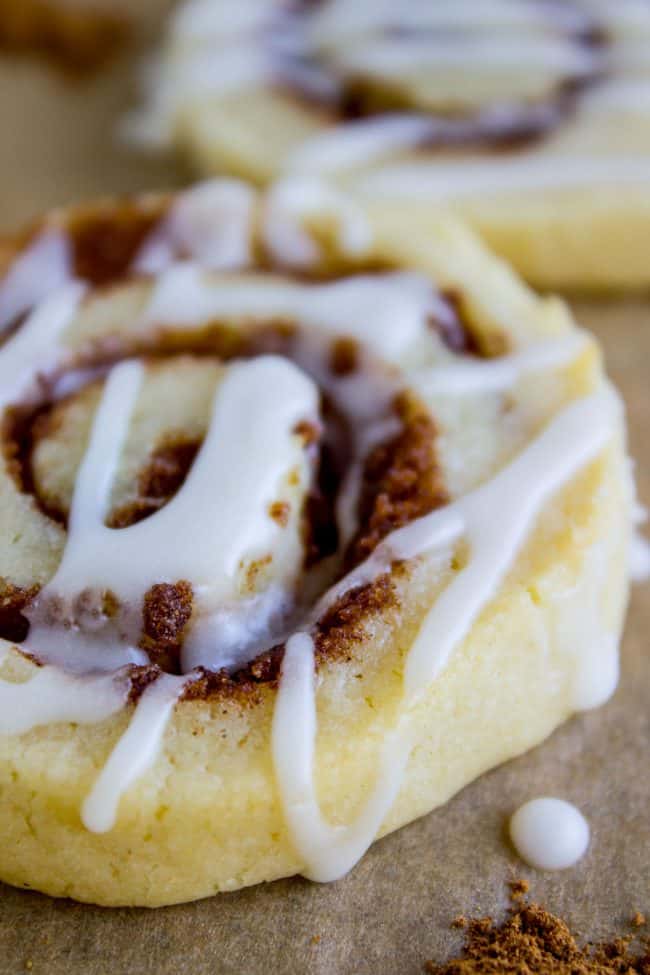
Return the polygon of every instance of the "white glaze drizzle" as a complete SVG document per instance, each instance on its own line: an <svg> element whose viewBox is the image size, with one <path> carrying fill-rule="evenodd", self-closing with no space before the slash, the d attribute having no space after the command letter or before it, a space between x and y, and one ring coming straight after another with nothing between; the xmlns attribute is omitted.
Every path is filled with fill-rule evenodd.
<svg viewBox="0 0 650 975"><path fill-rule="evenodd" d="M389 78L402 76L420 68L440 68L446 73L450 71L466 72L468 64L480 71L489 73L516 70L540 70L553 74L580 76L592 74L602 61L600 55L559 37L535 37L517 36L511 39L483 37L476 35L436 37L421 34L407 38L396 36L361 39L351 48L347 45L333 55L334 63L351 73L356 72Z"/></svg>
<svg viewBox="0 0 650 975"><path fill-rule="evenodd" d="M164 733L177 700L187 684L187 678L162 673L141 695L127 729L121 737L108 758L82 807L82 820L87 829L96 833L108 832L115 824L120 798L129 787L154 765L161 749Z"/></svg>
<svg viewBox="0 0 650 975"><path fill-rule="evenodd" d="M234 5L215 4L213 0L189 0L174 11L172 18L172 28L175 34L185 42L202 42L215 39L230 41L257 30L263 25L269 14L269 4L264 0L240 0Z"/></svg>
<svg viewBox="0 0 650 975"><path fill-rule="evenodd" d="M564 337L536 342L518 352L486 361L465 359L426 369L414 375L412 379L415 386L425 395L470 395L478 393L499 392L513 388L517 382L531 374L568 365L573 362L590 345L586 335L576 332Z"/></svg>
<svg viewBox="0 0 650 975"><path fill-rule="evenodd" d="M289 179L275 184L268 192L265 200L262 233L267 249L278 264L295 267L303 267L315 264L321 256L320 248L304 225L306 217L323 213L336 217L338 230L337 243L343 253L358 256L368 250L372 240L372 233L367 219L360 208L347 196L334 188L314 179Z"/></svg>
<svg viewBox="0 0 650 975"><path fill-rule="evenodd" d="M59 337L74 316L85 291L83 284L74 281L64 285L46 297L32 312L20 328L4 345L0 357L0 410L13 400L29 395L40 373L45 375L58 365L64 354L58 343Z"/></svg>
<svg viewBox="0 0 650 975"><path fill-rule="evenodd" d="M172 323L175 327L190 326L209 320L225 320L234 316L247 319L299 321L303 327L334 336L344 335L370 343L380 356L393 362L426 334L428 317L434 303L434 291L430 281L423 275L409 272L352 276L335 282L321 285L258 277L242 280L223 278L214 281L196 265L182 263L161 274L144 315L144 321L153 324Z"/></svg>
<svg viewBox="0 0 650 975"><path fill-rule="evenodd" d="M72 276L72 264L68 239L63 231L53 228L45 228L34 240L27 249L20 253L12 262L0 284L0 333L20 316L31 309L50 293L69 281Z"/></svg>
<svg viewBox="0 0 650 975"><path fill-rule="evenodd" d="M641 583L650 580L650 543L641 532L641 527L648 521L648 510L637 500L635 478L632 464L630 461L630 469L631 519L630 557L629 562L630 578L632 582Z"/></svg>
<svg viewBox="0 0 650 975"><path fill-rule="evenodd" d="M642 33L650 31L650 8L646 0L619 0L614 6L607 0L587 0L586 6L589 11L597 16L600 22L604 24L609 31L618 32L622 30Z"/></svg>
<svg viewBox="0 0 650 975"><path fill-rule="evenodd" d="M267 514L281 481L294 468L301 468L302 447L292 432L298 421L317 417L317 393L314 384L287 360L268 356L230 366L216 394L209 431L182 488L160 511L129 527L118 530L105 527L110 491L142 380L142 366L135 362L124 362L111 371L93 426L89 445L78 474L70 512L68 538L59 567L37 601L46 604L50 598L71 601L86 588L113 592L125 605L134 602L156 583L186 580L192 585L198 612L217 609L236 597L242 565L270 553L282 528ZM191 667L207 661L192 659Z"/></svg>
<svg viewBox="0 0 650 975"><path fill-rule="evenodd" d="M648 519L648 511L638 498L635 467L634 461L628 457L626 462L627 470L628 504L630 513L629 530L629 555L628 560L630 581L634 583L643 583L650 579L650 543L643 535L641 529Z"/></svg>
<svg viewBox="0 0 650 975"><path fill-rule="evenodd" d="M282 674L273 731L273 756L285 814L291 829L292 840L311 879L329 881L347 872L375 838L377 823L383 820L398 792L408 759L408 712L445 667L454 648L465 639L478 616L497 591L514 562L544 504L584 466L595 459L611 439L617 405L612 392L604 391L568 405L522 453L493 479L472 493L390 535L364 564L330 590L323 603L328 604L354 586L373 580L396 559L412 558L464 537L469 545L468 563L457 571L425 619L407 657L404 669L404 699L400 716L381 747L377 784L370 798L350 827L334 828L325 823L317 800L314 769L315 705L313 641L303 633L288 645L288 662Z"/></svg>
<svg viewBox="0 0 650 975"><path fill-rule="evenodd" d="M127 636L108 641L101 627L107 624L107 619L98 612L94 633L92 624L82 627L77 619L69 618L59 625L54 625L48 619L46 610L42 615L38 607L53 597L58 598L47 585L26 613L31 624L28 639L21 645L23 649L34 654L40 660L46 660L50 665L62 667L67 672L80 675L110 673L130 664L145 665L150 662L147 654L132 643Z"/></svg>
<svg viewBox="0 0 650 975"><path fill-rule="evenodd" d="M354 5L345 0L330 0L315 11L310 32L313 44L330 44L347 40L351 35L381 32L396 26L406 29L438 29L446 31L461 28L475 31L485 27L538 29L545 28L551 34L555 26L571 30L579 30L585 26L585 12L581 9L562 2L533 2L521 3L510 0L436 0L436 3L402 2L398 8L392 0L355 0Z"/></svg>
<svg viewBox="0 0 650 975"><path fill-rule="evenodd" d="M444 123L433 120L424 114L405 113L397 115L386 115L338 125L306 140L290 154L286 168L293 174L319 173L328 174L375 161L393 153L416 146L433 136Z"/></svg>
<svg viewBox="0 0 650 975"><path fill-rule="evenodd" d="M103 721L123 708L128 695L128 683L114 674L83 678L65 673L56 666L34 667L33 673L29 679L21 683L0 679L0 731L7 734L22 734L32 729L59 722L73 722L81 724L93 724ZM9 645L3 641L4 657Z"/></svg>
<svg viewBox="0 0 650 975"><path fill-rule="evenodd" d="M306 866L304 875L316 881L327 882L343 876L363 855L375 836L398 793L408 754L401 736L397 731L387 735L383 743L375 787L356 819L349 826L333 826L325 821L316 795L314 773L316 723L314 649L312 639L307 633L297 633L287 641L274 713L272 744L275 772L286 821L290 831L291 842Z"/></svg>
<svg viewBox="0 0 650 975"><path fill-rule="evenodd" d="M251 261L251 229L256 199L255 191L241 181L220 179L201 183L178 195L167 215L143 244L132 267L138 273L157 274L180 258L197 259L207 268L221 269L246 267Z"/></svg>
<svg viewBox="0 0 650 975"><path fill-rule="evenodd" d="M630 577L633 582L640 583L647 582L650 578L650 543L640 532L636 531L632 534L631 542L630 561Z"/></svg>

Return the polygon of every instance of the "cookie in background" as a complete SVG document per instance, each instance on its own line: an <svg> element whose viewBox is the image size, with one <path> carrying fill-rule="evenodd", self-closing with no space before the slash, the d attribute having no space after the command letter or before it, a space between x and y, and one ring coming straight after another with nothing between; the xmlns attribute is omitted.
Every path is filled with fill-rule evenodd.
<svg viewBox="0 0 650 975"><path fill-rule="evenodd" d="M641 289L650 284L646 255L650 247L650 6L643 0L566 0L470 0L392 3L387 0L323 0L317 3L287 3L253 0L234 5L203 0L190 0L171 15L162 49L145 72L144 103L127 122L128 135L147 146L177 146L203 174L226 172L266 183L288 173L322 177L345 184L361 197L403 213L405 221L422 208L432 214L447 206L465 218L530 281L543 287L592 290Z"/></svg>

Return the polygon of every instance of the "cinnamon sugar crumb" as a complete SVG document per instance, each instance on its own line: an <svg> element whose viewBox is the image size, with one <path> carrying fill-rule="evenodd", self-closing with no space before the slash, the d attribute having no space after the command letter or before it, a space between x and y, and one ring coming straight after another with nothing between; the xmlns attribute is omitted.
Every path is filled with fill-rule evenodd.
<svg viewBox="0 0 650 975"><path fill-rule="evenodd" d="M529 889L529 883L523 879L517 879L507 884L510 888L510 896L512 900L518 900L528 893Z"/></svg>
<svg viewBox="0 0 650 975"><path fill-rule="evenodd" d="M637 910L631 919L631 924L635 927L643 927L646 923L646 918L644 914Z"/></svg>
<svg viewBox="0 0 650 975"><path fill-rule="evenodd" d="M173 584L157 584L151 587L145 596L143 607L143 635L140 645L148 654L152 661L171 673L179 673L179 658L185 628L191 616L193 604L193 591L190 582L182 580Z"/></svg>
<svg viewBox="0 0 650 975"><path fill-rule="evenodd" d="M567 924L541 906L533 903L513 905L502 925L497 925L490 917L466 921L463 917L452 922L453 927L467 926L465 945L460 956L441 965L429 960L423 970L431 975L650 975L650 948L646 947L644 955L630 952L630 938L618 938L606 943L580 947ZM523 882L517 881L510 885L513 890L520 890Z"/></svg>
<svg viewBox="0 0 650 975"><path fill-rule="evenodd" d="M288 523L291 509L289 503L285 501L275 501L269 507L269 516L282 527L286 527Z"/></svg>
<svg viewBox="0 0 650 975"><path fill-rule="evenodd" d="M334 605L330 607L318 623L315 640L318 654L345 654L351 650L353 644L363 641L367 637L366 619L377 611L382 611L396 606L397 602L393 584L388 574L378 577L374 582L365 586L353 588L344 594Z"/></svg>
<svg viewBox="0 0 650 975"><path fill-rule="evenodd" d="M246 571L246 584L247 588L252 590L255 586L259 575L272 561L272 555L267 555L251 562Z"/></svg>
<svg viewBox="0 0 650 975"><path fill-rule="evenodd" d="M301 436L304 441L304 445L308 446L318 441L320 434L320 429L318 425L305 420L296 424L293 431L297 436Z"/></svg>

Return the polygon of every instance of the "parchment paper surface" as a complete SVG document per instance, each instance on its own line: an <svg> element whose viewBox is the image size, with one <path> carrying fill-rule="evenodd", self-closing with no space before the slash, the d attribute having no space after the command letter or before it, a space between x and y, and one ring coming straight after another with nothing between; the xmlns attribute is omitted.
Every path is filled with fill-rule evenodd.
<svg viewBox="0 0 650 975"><path fill-rule="evenodd" d="M622 679L615 697L602 709L573 719L536 750L479 779L441 809L378 843L347 878L324 887L296 878L192 904L153 911L99 909L0 886L0 974L24 972L29 961L34 975L227 975L263 975L310 972L325 975L409 975L420 971L425 958L444 959L459 945L460 935L449 928L453 916L503 912L507 901L506 881L520 875L530 880L532 894L565 918L586 938L608 937L620 930L635 910L650 911L650 585L634 590L624 643ZM93 81L74 86L40 64L0 57L0 230L12 228L48 206L111 192L173 186L185 177L172 164L134 156L113 142L115 119L129 102L132 67L125 57ZM641 497L650 503L650 301L575 302L576 315L601 338L611 375L623 391L627 404ZM577 867L559 874L541 874L523 867L504 838L508 815L525 799L541 794L557 795L577 803L589 819L594 835L589 853ZM161 0L133 1L131 6L150 18Z"/></svg>

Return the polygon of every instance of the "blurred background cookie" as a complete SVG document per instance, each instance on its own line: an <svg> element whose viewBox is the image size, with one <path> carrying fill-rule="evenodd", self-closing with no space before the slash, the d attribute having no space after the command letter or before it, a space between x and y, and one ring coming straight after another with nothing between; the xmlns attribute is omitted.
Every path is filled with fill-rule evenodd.
<svg viewBox="0 0 650 975"><path fill-rule="evenodd" d="M650 279L646 254L650 246L650 7L642 0L624 0L614 5L598 0L464 0L438 3L328 0L311 4L250 0L233 7L208 0L189 0L171 16L160 56L145 74L145 105L130 121L129 132L143 143L180 146L201 173L230 172L266 182L290 171L344 181L365 198L398 202L405 211L450 206L470 221L492 246L540 286L599 290L647 287Z"/></svg>

